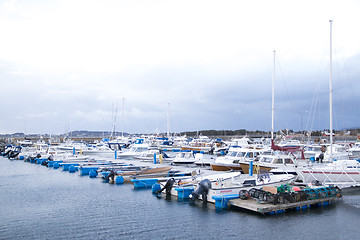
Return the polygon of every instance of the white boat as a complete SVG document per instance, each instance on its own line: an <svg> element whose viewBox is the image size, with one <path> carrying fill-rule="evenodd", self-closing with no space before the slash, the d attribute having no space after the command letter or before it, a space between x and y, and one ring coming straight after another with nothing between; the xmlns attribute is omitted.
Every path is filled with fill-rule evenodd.
<svg viewBox="0 0 360 240"><path fill-rule="evenodd" d="M181 151L183 152L178 152L175 157L175 158L172 159L172 164L177 165L189 165L194 164L196 160L195 159L194 152L190 151Z"/></svg>
<svg viewBox="0 0 360 240"><path fill-rule="evenodd" d="M346 150L345 146L344 146L337 144L329 144L327 145L322 145L322 152L319 153L315 155L315 159L321 161L319 162L323 162L328 163L333 161L334 160L348 160L350 159L349 154Z"/></svg>
<svg viewBox="0 0 360 240"><path fill-rule="evenodd" d="M125 151L125 150L118 154L117 153L117 158L126 158L130 157L131 158L139 156L143 153L148 151L150 149L150 145L148 143L144 143L144 140L142 139L138 139L135 143L131 145L129 150Z"/></svg>
<svg viewBox="0 0 360 240"><path fill-rule="evenodd" d="M79 154L73 154L68 151L64 150L60 150L56 147L49 147L46 152L46 153L40 156L43 158L44 158L55 161L67 161L82 160L80 161L86 160L90 157Z"/></svg>
<svg viewBox="0 0 360 240"><path fill-rule="evenodd" d="M305 159L316 159L322 152L322 146L318 144L308 144L304 146L304 155Z"/></svg>
<svg viewBox="0 0 360 240"><path fill-rule="evenodd" d="M303 160L296 160L294 156L287 154L275 153L277 154L267 155L262 155L258 157L258 161L254 161L253 164L254 169L257 168L261 171L265 171L270 172L274 174L290 174L295 175L297 174L296 169L299 164L303 165L307 163L307 161ZM240 164L243 172L247 174L249 173L249 162L241 162Z"/></svg>
<svg viewBox="0 0 360 240"><path fill-rule="evenodd" d="M85 155L97 156L106 157L114 157L115 155L115 150L111 149L107 144L103 143L99 143L95 145L91 145L85 148L80 150L80 154ZM120 152L122 150L116 150Z"/></svg>
<svg viewBox="0 0 360 240"><path fill-rule="evenodd" d="M139 155L137 156L133 156L133 158L138 159L142 161L154 162L154 157L156 158L156 162L160 163L161 162L171 162L170 158L164 152L160 152L160 150L156 149L150 149L147 151L143 152Z"/></svg>
<svg viewBox="0 0 360 240"><path fill-rule="evenodd" d="M191 179L182 179L178 182L173 184L171 189L168 193L174 196L178 196L178 192L185 191L190 189L194 189L190 197L190 198L204 200L203 198L205 195L207 201L210 202L215 203L215 200L211 198L216 195L222 195L239 194L239 190L246 190L252 188L259 188L263 186L270 185L278 184L278 185L287 183L295 177L289 174L278 175L268 174L262 174L250 176L247 174L242 174L239 172L221 172L221 173L206 175L200 175L195 177ZM204 193L199 192L199 185L207 191ZM166 188L164 188L162 193L166 193ZM162 185L166 187L166 183L162 183Z"/></svg>
<svg viewBox="0 0 360 240"><path fill-rule="evenodd" d="M181 145L181 150L188 150L193 151L204 152L208 153L212 149L213 145L212 141L206 136L199 136L199 138L195 138L186 144Z"/></svg>
<svg viewBox="0 0 360 240"><path fill-rule="evenodd" d="M357 142L353 144L347 151L349 154L350 159L360 159L360 142Z"/></svg>
<svg viewBox="0 0 360 240"><path fill-rule="evenodd" d="M258 156L269 150L262 149L246 148L234 146L232 146L231 148L230 146L228 153L224 156L220 156L216 158L214 162L211 166L213 171L222 171L237 170L241 170L240 162L247 162L251 160L253 160Z"/></svg>
<svg viewBox="0 0 360 240"><path fill-rule="evenodd" d="M60 150L71 151L71 152L76 151L74 152L78 153L83 150L87 148L88 145L86 143L77 141L67 140L63 143L58 146L59 151Z"/></svg>
<svg viewBox="0 0 360 240"><path fill-rule="evenodd" d="M22 146L29 146L33 145L33 142L31 140L25 139L23 140L18 140L17 143Z"/></svg>
<svg viewBox="0 0 360 240"><path fill-rule="evenodd" d="M360 186L360 168L359 163L355 160L349 160L348 152L336 151L334 153L334 150L342 149L335 144L333 144L333 140L332 113L332 44L332 20L330 20L330 61L329 84L329 95L330 117L330 130L329 134L330 140L330 144L327 148L323 156L323 162L330 162L327 164L322 164L302 167L297 169L297 173L302 179L306 183L308 183L315 180L329 184L333 186L344 187Z"/></svg>
<svg viewBox="0 0 360 240"><path fill-rule="evenodd" d="M360 163L355 160L341 160L337 161L333 161L332 163L325 164L317 163L311 165L298 168L297 169L298 176L301 177L302 181L306 183L310 183L315 180L329 185L340 186L338 187L360 186Z"/></svg>

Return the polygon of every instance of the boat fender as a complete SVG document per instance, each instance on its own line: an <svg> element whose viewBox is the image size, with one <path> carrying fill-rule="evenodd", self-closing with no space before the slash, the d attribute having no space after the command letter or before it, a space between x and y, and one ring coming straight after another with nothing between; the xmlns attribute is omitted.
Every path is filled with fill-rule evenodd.
<svg viewBox="0 0 360 240"><path fill-rule="evenodd" d="M171 191L172 188L175 182L175 179L173 178L171 178L167 180L163 188L162 188L155 193L160 193L165 189L167 195L170 195Z"/></svg>
<svg viewBox="0 0 360 240"><path fill-rule="evenodd" d="M209 179L203 179L199 184L198 188L194 191L191 194L191 199L194 200L198 199L199 196L202 195L203 201L207 200L207 196L208 192L211 187L211 183Z"/></svg>
<svg viewBox="0 0 360 240"><path fill-rule="evenodd" d="M158 184L154 184L152 187L152 193L156 193L161 189L161 185L157 183Z"/></svg>
<svg viewBox="0 0 360 240"><path fill-rule="evenodd" d="M76 170L75 166L73 165L72 164L69 168L69 173L74 173Z"/></svg>
<svg viewBox="0 0 360 240"><path fill-rule="evenodd" d="M53 166L54 169L58 169L60 166L61 165L57 162L55 162Z"/></svg>
<svg viewBox="0 0 360 240"><path fill-rule="evenodd" d="M116 176L115 181L116 184L123 184L124 182L124 177L122 176Z"/></svg>
<svg viewBox="0 0 360 240"><path fill-rule="evenodd" d="M89 177L92 178L96 178L98 174L99 173L95 170L91 170L89 173Z"/></svg>

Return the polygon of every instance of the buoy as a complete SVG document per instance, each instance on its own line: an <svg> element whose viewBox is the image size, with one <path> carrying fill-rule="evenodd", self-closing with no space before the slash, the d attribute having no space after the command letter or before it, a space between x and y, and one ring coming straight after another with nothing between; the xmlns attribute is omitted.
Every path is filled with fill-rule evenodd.
<svg viewBox="0 0 360 240"><path fill-rule="evenodd" d="M72 173L74 173L76 170L75 166L73 165L72 164L69 168L69 172Z"/></svg>
<svg viewBox="0 0 360 240"><path fill-rule="evenodd" d="M54 169L58 169L60 166L61 165L57 162L55 163L54 163L53 167Z"/></svg>
<svg viewBox="0 0 360 240"><path fill-rule="evenodd" d="M98 174L99 173L95 170L91 170L89 173L89 177L92 178L96 178Z"/></svg>
<svg viewBox="0 0 360 240"><path fill-rule="evenodd" d="M293 190L297 192L302 190L298 187L293 187Z"/></svg>
<svg viewBox="0 0 360 240"><path fill-rule="evenodd" d="M161 185L157 183L158 184L154 184L152 187L152 193L155 193L161 189Z"/></svg>
<svg viewBox="0 0 360 240"><path fill-rule="evenodd" d="M115 181L116 184L123 184L124 183L124 179L123 176L116 176Z"/></svg>

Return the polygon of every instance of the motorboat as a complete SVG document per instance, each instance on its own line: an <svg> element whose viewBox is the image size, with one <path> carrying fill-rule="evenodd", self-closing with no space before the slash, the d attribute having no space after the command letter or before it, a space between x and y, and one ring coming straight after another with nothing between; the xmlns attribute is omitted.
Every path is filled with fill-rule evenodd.
<svg viewBox="0 0 360 240"><path fill-rule="evenodd" d="M296 165L297 167L296 161L294 156L287 154L274 154L272 155L262 155L258 157L257 161L254 161L253 164L254 168L257 168L261 170L259 171L265 171L270 172L271 170L278 169L275 171L271 171L275 174L281 174L286 173L296 175ZM242 171L246 174L250 173L249 172L250 166L250 162L240 162L240 167L241 165Z"/></svg>
<svg viewBox="0 0 360 240"><path fill-rule="evenodd" d="M339 160L329 163L313 163L309 165L297 168L297 173L304 183L310 183L314 181L318 181L325 184L341 187L339 188L354 186L360 186L360 163L356 160Z"/></svg>
<svg viewBox="0 0 360 240"><path fill-rule="evenodd" d="M242 170L240 164L240 162L247 162L251 160L253 160L258 156L269 150L262 149L246 148L235 146L233 146L229 148L228 153L224 156L220 156L215 159L214 163L211 164L211 166L213 171L217 171Z"/></svg>

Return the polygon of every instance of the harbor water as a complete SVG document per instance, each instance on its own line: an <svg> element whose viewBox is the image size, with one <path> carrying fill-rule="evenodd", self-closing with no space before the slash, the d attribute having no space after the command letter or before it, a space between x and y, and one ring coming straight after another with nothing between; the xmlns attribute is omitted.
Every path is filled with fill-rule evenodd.
<svg viewBox="0 0 360 240"><path fill-rule="evenodd" d="M213 204L191 203L187 201L180 201L173 197L169 199L154 196L149 189L143 190L133 190L133 184L115 185L103 183L100 179L91 179L87 176L82 178L78 173L71 173L21 161L7 159L0 156L0 239L261 239L358 239L360 232L359 224L360 218L360 192L356 191L345 196L330 206L318 207L300 211L287 212L283 214L264 216L244 211L233 209L218 211Z"/></svg>

